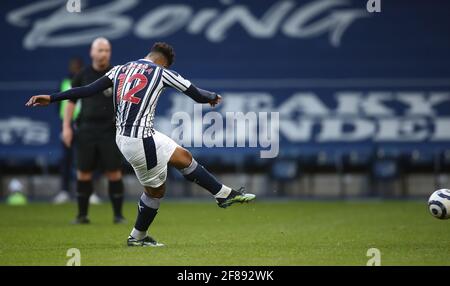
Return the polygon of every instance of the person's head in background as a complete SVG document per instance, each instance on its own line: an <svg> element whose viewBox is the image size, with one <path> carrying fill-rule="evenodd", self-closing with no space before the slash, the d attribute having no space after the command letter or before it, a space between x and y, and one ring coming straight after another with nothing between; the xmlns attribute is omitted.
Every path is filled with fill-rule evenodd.
<svg viewBox="0 0 450 286"><path fill-rule="evenodd" d="M106 38L100 37L94 40L91 45L90 55L92 60L92 65L95 70L102 71L106 69L110 66L111 50L111 46L109 42Z"/></svg>
<svg viewBox="0 0 450 286"><path fill-rule="evenodd" d="M83 62L81 58L77 57L74 57L70 59L68 69L69 69L69 73L70 77L72 77L78 73L80 72L83 67Z"/></svg>

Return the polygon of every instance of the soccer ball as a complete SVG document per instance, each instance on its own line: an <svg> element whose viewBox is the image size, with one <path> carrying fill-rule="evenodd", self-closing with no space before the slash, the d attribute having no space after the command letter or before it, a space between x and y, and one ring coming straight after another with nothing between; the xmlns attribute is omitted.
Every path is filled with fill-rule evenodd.
<svg viewBox="0 0 450 286"><path fill-rule="evenodd" d="M449 219L450 217L450 190L446 189L442 189L435 191L430 197L428 203L430 214L439 219Z"/></svg>

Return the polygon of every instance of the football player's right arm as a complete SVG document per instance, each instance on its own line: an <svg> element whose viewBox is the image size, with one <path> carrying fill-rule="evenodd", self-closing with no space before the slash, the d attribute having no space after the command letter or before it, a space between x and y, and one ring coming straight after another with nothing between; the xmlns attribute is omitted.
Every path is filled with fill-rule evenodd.
<svg viewBox="0 0 450 286"><path fill-rule="evenodd" d="M73 88L66 91L50 95L37 95L30 98L26 105L34 107L37 106L45 106L49 104L67 99L75 99L87 97L92 96L104 90L113 86L113 83L109 77L104 76L96 81L86 86Z"/></svg>
<svg viewBox="0 0 450 286"><path fill-rule="evenodd" d="M101 92L106 89L112 87L113 85L112 81L106 76L103 76L91 84L85 86L73 88L69 90L51 95L50 99L50 103L51 103L67 99L72 100L72 101L76 99L82 98L89 97Z"/></svg>

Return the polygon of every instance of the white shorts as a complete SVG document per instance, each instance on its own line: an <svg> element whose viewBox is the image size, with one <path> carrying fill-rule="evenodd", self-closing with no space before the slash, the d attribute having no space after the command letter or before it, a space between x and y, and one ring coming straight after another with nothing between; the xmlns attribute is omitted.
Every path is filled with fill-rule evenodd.
<svg viewBox="0 0 450 286"><path fill-rule="evenodd" d="M136 138L119 135L116 135L116 143L119 149L125 158L132 166L136 174L138 179L142 185L154 188L161 186L166 181L167 173L167 165L174 151L179 145L173 140L167 136L157 131L156 130L153 136L146 138Z"/></svg>

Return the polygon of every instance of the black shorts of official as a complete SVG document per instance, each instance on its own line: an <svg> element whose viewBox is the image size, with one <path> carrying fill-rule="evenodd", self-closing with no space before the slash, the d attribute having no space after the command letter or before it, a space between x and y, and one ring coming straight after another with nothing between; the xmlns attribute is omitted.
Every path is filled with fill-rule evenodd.
<svg viewBox="0 0 450 286"><path fill-rule="evenodd" d="M116 144L115 135L115 130L107 131L100 129L98 130L93 129L89 130L77 130L75 141L76 153L76 162L77 170L84 172L92 172L98 169L102 171L112 171L121 170L123 161L121 152L119 150Z"/></svg>

